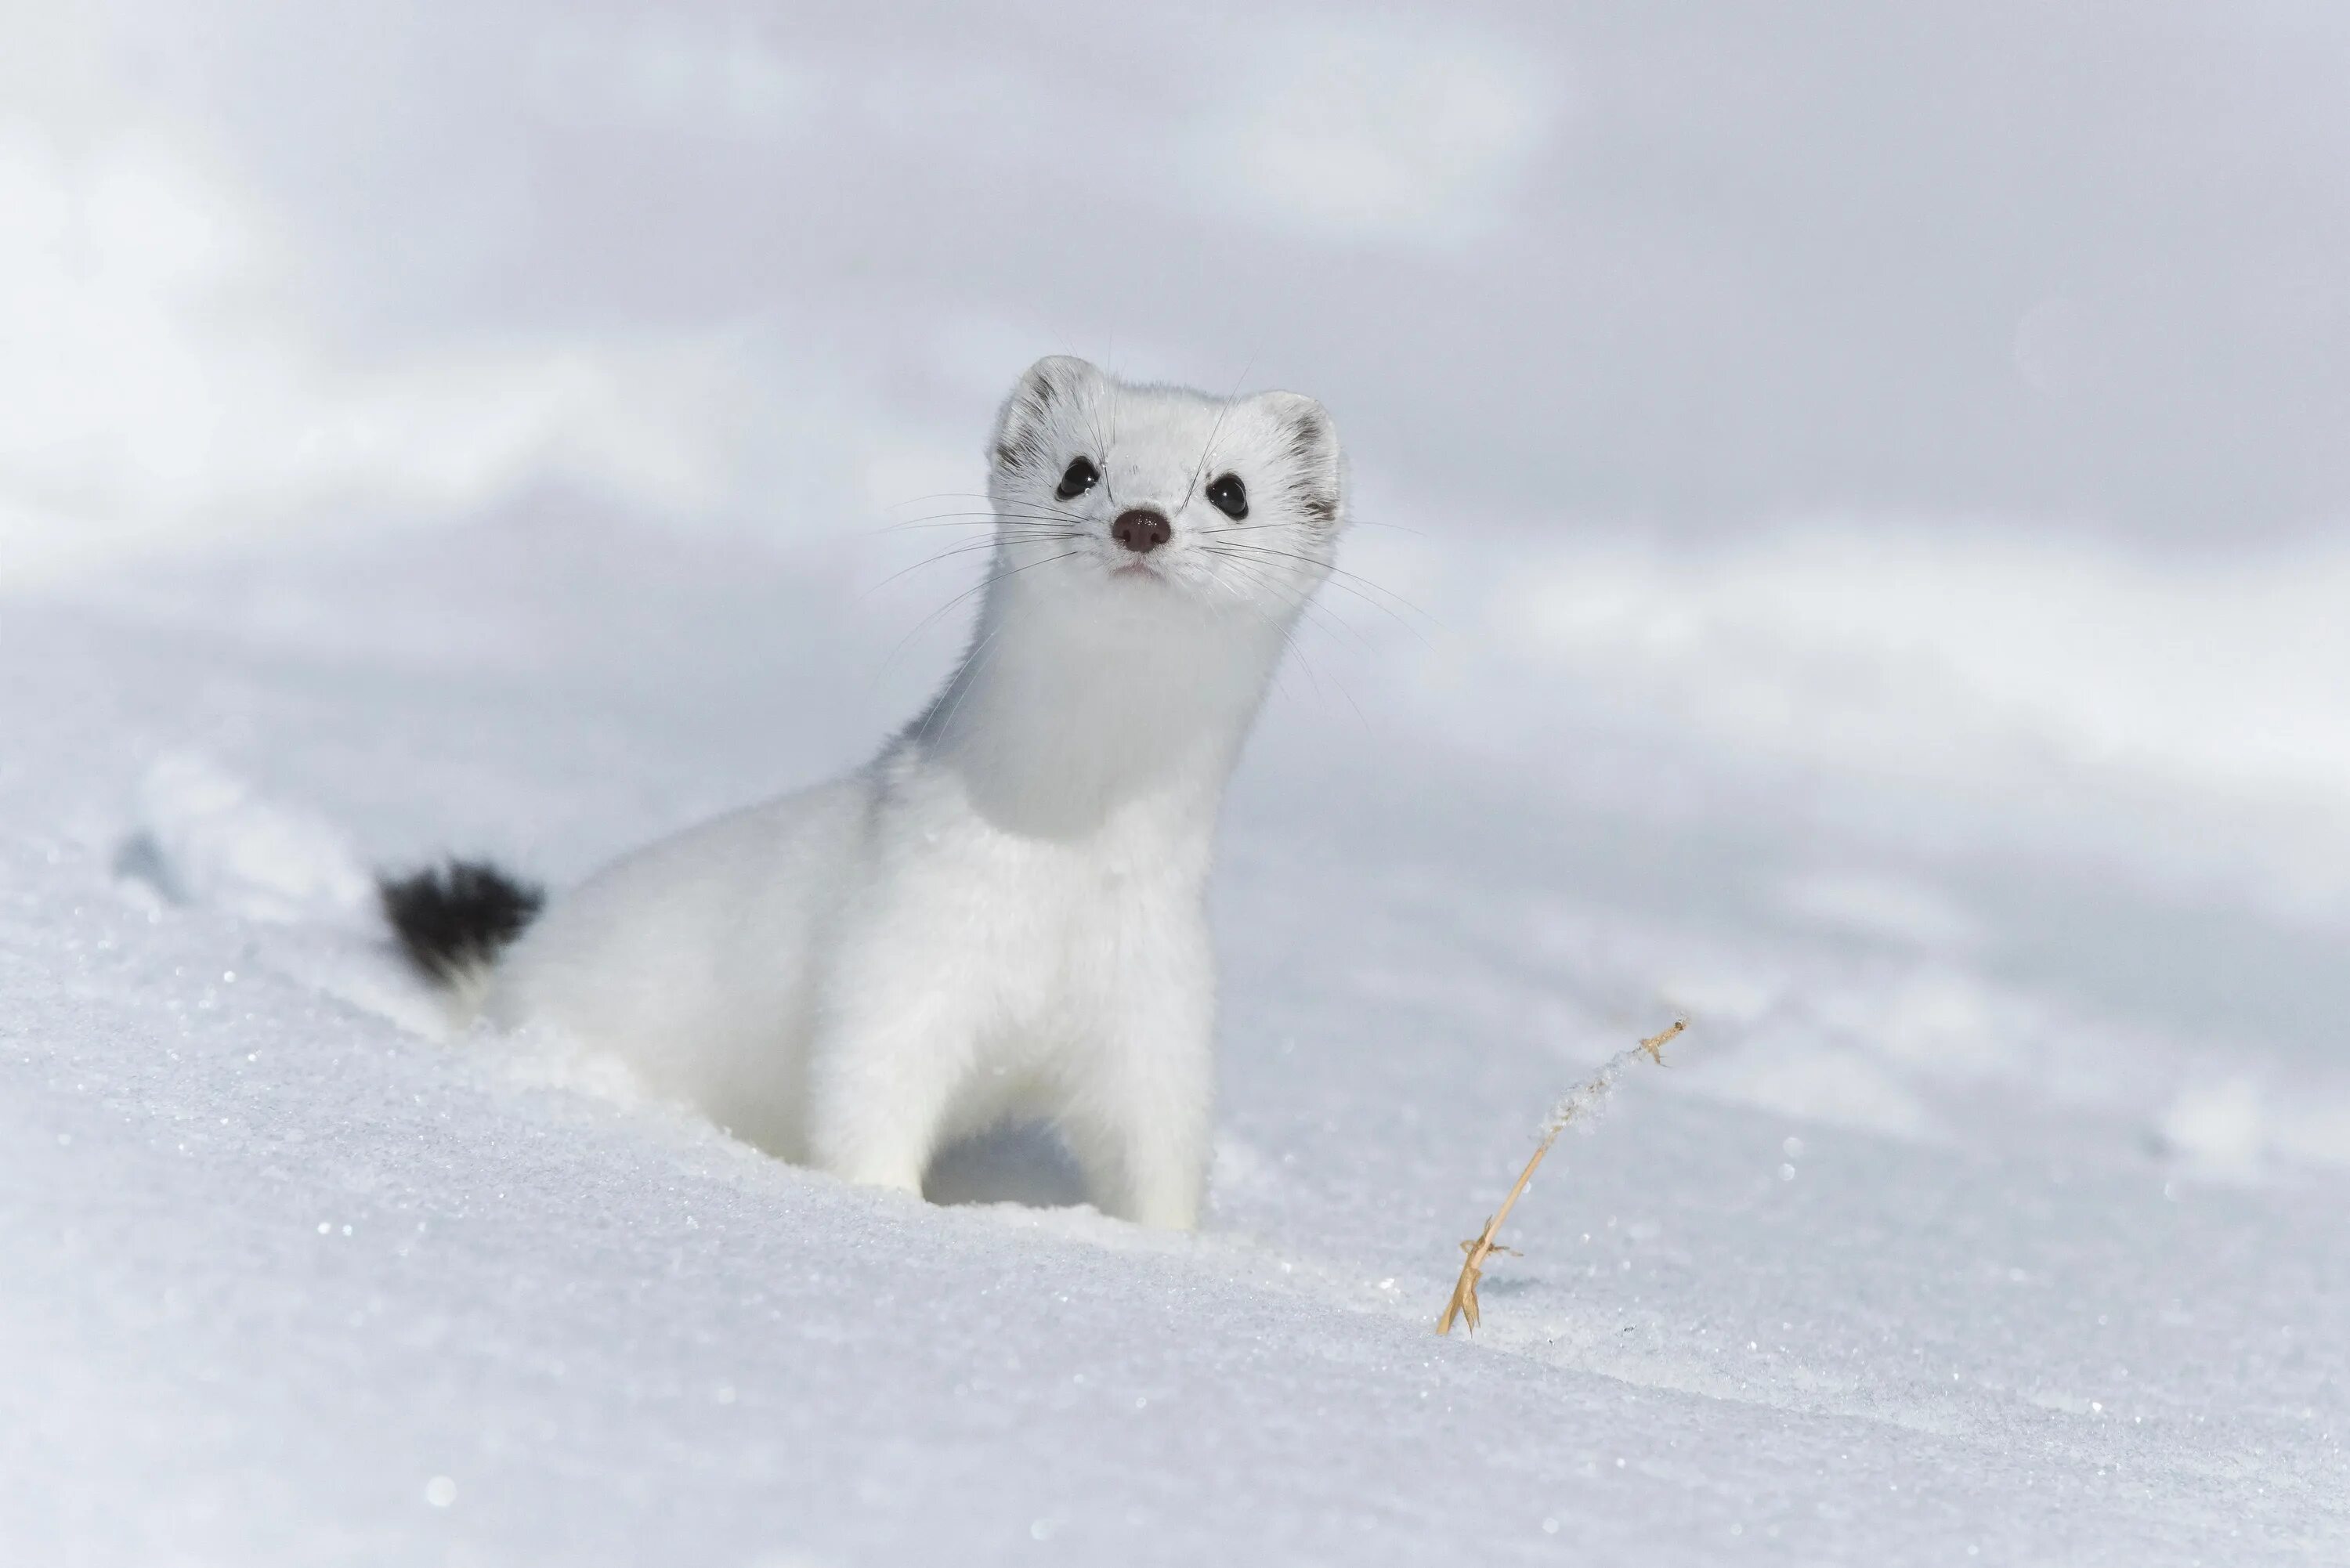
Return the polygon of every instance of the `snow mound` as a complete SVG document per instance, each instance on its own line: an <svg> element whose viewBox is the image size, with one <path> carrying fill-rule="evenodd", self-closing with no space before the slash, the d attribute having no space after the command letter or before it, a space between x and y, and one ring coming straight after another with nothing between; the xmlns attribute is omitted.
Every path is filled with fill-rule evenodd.
<svg viewBox="0 0 2350 1568"><path fill-rule="evenodd" d="M122 842L115 860L120 873L172 904L211 906L244 919L273 923L308 922L356 927L373 913L374 882L344 834L317 815L265 797L207 755L174 751L150 766L136 791L136 827Z"/></svg>

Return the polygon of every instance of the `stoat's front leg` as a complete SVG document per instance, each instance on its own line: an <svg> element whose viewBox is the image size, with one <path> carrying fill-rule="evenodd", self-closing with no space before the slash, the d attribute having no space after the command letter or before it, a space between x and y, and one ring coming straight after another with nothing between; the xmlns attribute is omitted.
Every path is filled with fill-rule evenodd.
<svg viewBox="0 0 2350 1568"><path fill-rule="evenodd" d="M1110 968L1112 981L1091 1003L1097 1025L1080 1042L1064 1081L1069 1093L1058 1118L1060 1129L1085 1174L1089 1198L1106 1212L1143 1224L1177 1231L1195 1229L1204 1197L1213 1103L1214 972L1205 920L1193 915L1119 943Z"/></svg>
<svg viewBox="0 0 2350 1568"><path fill-rule="evenodd" d="M815 1166L847 1179L919 1194L957 1095L969 1081L979 1027L977 995L935 941L927 942L889 922L868 922L841 944L823 984L808 1061L808 1147Z"/></svg>

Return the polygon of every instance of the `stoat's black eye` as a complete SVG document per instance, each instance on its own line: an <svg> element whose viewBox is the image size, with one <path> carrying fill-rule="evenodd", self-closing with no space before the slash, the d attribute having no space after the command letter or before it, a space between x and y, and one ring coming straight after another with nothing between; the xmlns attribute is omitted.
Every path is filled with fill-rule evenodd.
<svg viewBox="0 0 2350 1568"><path fill-rule="evenodd" d="M1071 500L1093 488L1100 479L1099 472L1093 462L1083 455L1072 461L1065 471L1055 492L1057 499L1064 501Z"/></svg>
<svg viewBox="0 0 2350 1568"><path fill-rule="evenodd" d="M1238 521L1248 515L1248 500L1244 484L1236 474L1227 472L1215 479L1208 487L1205 493L1208 500L1229 517Z"/></svg>

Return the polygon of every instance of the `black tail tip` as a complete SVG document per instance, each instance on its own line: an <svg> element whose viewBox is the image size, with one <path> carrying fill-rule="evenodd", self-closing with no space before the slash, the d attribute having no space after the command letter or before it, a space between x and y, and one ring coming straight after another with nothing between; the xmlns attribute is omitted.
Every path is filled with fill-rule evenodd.
<svg viewBox="0 0 2350 1568"><path fill-rule="evenodd" d="M526 929L545 903L542 888L513 877L486 863L456 860L405 877L379 878L380 908L407 957L426 978L443 984L454 983L472 970L487 966Z"/></svg>

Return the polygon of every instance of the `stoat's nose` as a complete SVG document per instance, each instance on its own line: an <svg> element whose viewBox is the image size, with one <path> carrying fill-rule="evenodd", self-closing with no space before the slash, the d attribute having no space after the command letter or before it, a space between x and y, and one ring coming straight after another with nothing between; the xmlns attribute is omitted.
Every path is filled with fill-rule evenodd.
<svg viewBox="0 0 2350 1568"><path fill-rule="evenodd" d="M1112 524L1110 533L1116 541L1136 554L1146 554L1168 542L1171 536L1171 524L1162 514L1155 510L1137 508L1122 513Z"/></svg>

